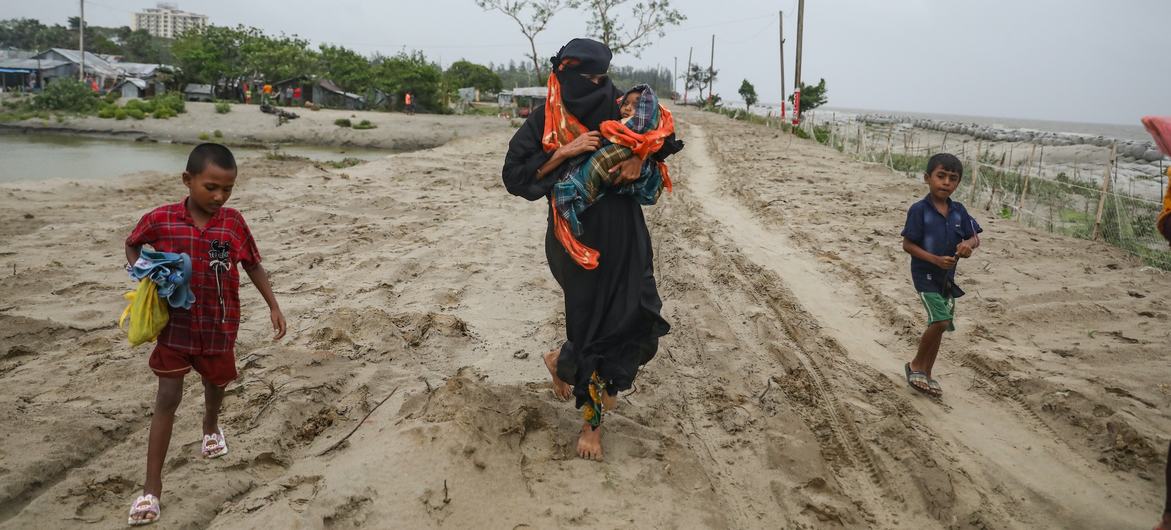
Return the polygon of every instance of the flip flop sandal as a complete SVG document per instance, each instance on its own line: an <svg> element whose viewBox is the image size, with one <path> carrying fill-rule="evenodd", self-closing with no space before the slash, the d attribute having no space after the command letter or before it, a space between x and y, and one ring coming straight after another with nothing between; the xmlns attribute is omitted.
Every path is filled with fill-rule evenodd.
<svg viewBox="0 0 1171 530"><path fill-rule="evenodd" d="M133 526L139 526L151 524L157 522L161 516L161 510L158 498L151 494L147 494L138 497L133 504L129 512L128 521L128 525ZM153 518L135 518L135 516L141 516L153 514Z"/></svg>
<svg viewBox="0 0 1171 530"><path fill-rule="evenodd" d="M940 397L944 394L941 386L937 380L928 378L928 383L931 394L936 397Z"/></svg>
<svg viewBox="0 0 1171 530"><path fill-rule="evenodd" d="M221 427L217 433L203 436L202 449L203 456L208 459L212 459L222 457L228 453L228 447Z"/></svg>
<svg viewBox="0 0 1171 530"><path fill-rule="evenodd" d="M911 370L910 363L905 363L905 369L906 379L909 386L913 389L921 393L928 395L932 395L929 385L929 380L926 375L922 372Z"/></svg>

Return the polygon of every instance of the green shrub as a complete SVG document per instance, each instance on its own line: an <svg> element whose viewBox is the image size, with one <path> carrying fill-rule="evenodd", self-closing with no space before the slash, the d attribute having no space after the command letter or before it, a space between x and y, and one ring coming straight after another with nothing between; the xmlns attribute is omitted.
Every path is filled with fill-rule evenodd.
<svg viewBox="0 0 1171 530"><path fill-rule="evenodd" d="M215 105L215 112L219 114L225 114L231 112L231 105L227 102L216 102Z"/></svg>
<svg viewBox="0 0 1171 530"><path fill-rule="evenodd" d="M805 139L809 139L810 136L803 128L797 127L794 133L798 138Z"/></svg>
<svg viewBox="0 0 1171 530"><path fill-rule="evenodd" d="M119 108L121 109L117 109L114 116L116 120L124 120L128 117L127 110Z"/></svg>
<svg viewBox="0 0 1171 530"><path fill-rule="evenodd" d="M91 113L98 109L100 102L99 98L91 89L81 82L70 79L57 79L46 87L34 100L34 106L39 109L48 110L56 110L81 113Z"/></svg>
<svg viewBox="0 0 1171 530"><path fill-rule="evenodd" d="M113 106L108 106L102 108L97 114L99 118L108 119L114 118L117 110L117 108Z"/></svg>
<svg viewBox="0 0 1171 530"><path fill-rule="evenodd" d="M353 125L353 129L359 130L363 130L372 129L378 127L367 120L362 120L357 124Z"/></svg>
<svg viewBox="0 0 1171 530"><path fill-rule="evenodd" d="M166 107L173 111L174 115L185 113L185 103L181 95L177 92L168 92L162 95L156 96L153 100L156 106Z"/></svg>
<svg viewBox="0 0 1171 530"><path fill-rule="evenodd" d="M351 127L352 125L350 120L346 118L339 118L334 121L334 125L341 127Z"/></svg>
<svg viewBox="0 0 1171 530"><path fill-rule="evenodd" d="M213 136L216 138L223 138L223 134L222 131L217 129L213 132Z"/></svg>
<svg viewBox="0 0 1171 530"><path fill-rule="evenodd" d="M831 132L828 127L814 127L814 136L817 142L823 144L827 144L829 140Z"/></svg>
<svg viewBox="0 0 1171 530"><path fill-rule="evenodd" d="M127 109L126 114L130 117L136 120L141 120L145 118L146 114L143 110L139 109Z"/></svg>
<svg viewBox="0 0 1171 530"><path fill-rule="evenodd" d="M211 137L205 132L198 134L198 138L202 141L208 141Z"/></svg>
<svg viewBox="0 0 1171 530"><path fill-rule="evenodd" d="M111 91L106 94L103 99L107 103L113 103L121 97L121 91Z"/></svg>
<svg viewBox="0 0 1171 530"><path fill-rule="evenodd" d="M132 100L126 104L126 108L137 108L148 114L158 119L165 119L176 116L181 113L185 112L185 104L179 94L174 92L169 92L147 100Z"/></svg>

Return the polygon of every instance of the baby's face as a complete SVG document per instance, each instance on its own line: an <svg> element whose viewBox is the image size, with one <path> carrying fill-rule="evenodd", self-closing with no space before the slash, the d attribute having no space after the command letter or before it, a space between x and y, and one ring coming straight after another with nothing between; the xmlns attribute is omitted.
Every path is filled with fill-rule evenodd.
<svg viewBox="0 0 1171 530"><path fill-rule="evenodd" d="M624 119L628 118L634 115L635 109L639 100L640 94L636 92L626 95L620 108L621 117Z"/></svg>

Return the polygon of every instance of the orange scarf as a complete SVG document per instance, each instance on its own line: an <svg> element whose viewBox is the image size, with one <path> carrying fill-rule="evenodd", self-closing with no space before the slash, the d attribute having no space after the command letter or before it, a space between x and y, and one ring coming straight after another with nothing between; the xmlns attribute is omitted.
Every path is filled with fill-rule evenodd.
<svg viewBox="0 0 1171 530"><path fill-rule="evenodd" d="M566 109L562 101L560 84L555 73L551 73L548 80L548 91L545 106L545 120L542 138L542 146L545 151L550 153L571 142L576 138L589 132L581 122ZM556 210L556 200L550 200L550 206L553 210L554 235L574 261L587 270L595 269L599 264L600 252L578 241L566 221Z"/></svg>
<svg viewBox="0 0 1171 530"><path fill-rule="evenodd" d="M604 137L612 143L630 148L637 157L644 160L661 149L667 137L674 133L673 115L668 110L660 104L659 109L660 115L658 127L644 134L640 134L633 131L620 121L609 120L601 123L600 129ZM663 178L664 187L671 193L673 187L668 172L666 164L661 161L656 161Z"/></svg>
<svg viewBox="0 0 1171 530"><path fill-rule="evenodd" d="M545 152L551 152L571 142L576 138L590 131L565 108L561 96L561 87L555 73L550 73L547 85L548 89L545 107L545 120L542 138L542 146ZM602 123L600 128L603 135L613 143L629 147L640 159L644 159L661 148L666 137L674 132L673 118L668 110L660 106L660 122L657 128L645 134L635 133L620 122L611 120ZM557 212L555 198L549 202L553 212L554 235L573 260L587 270L594 270L599 265L600 252L578 241L565 219ZM665 163L657 162L663 176L664 184L668 191L673 190Z"/></svg>

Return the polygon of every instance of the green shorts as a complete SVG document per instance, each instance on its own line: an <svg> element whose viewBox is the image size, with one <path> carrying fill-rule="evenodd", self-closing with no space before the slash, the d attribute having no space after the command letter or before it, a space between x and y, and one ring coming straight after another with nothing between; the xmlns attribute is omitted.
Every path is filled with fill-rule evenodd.
<svg viewBox="0 0 1171 530"><path fill-rule="evenodd" d="M942 294L933 292L919 292L919 296L927 312L929 325L936 322L947 321L949 322L947 331L955 331L954 323L955 303L954 298L944 297Z"/></svg>

